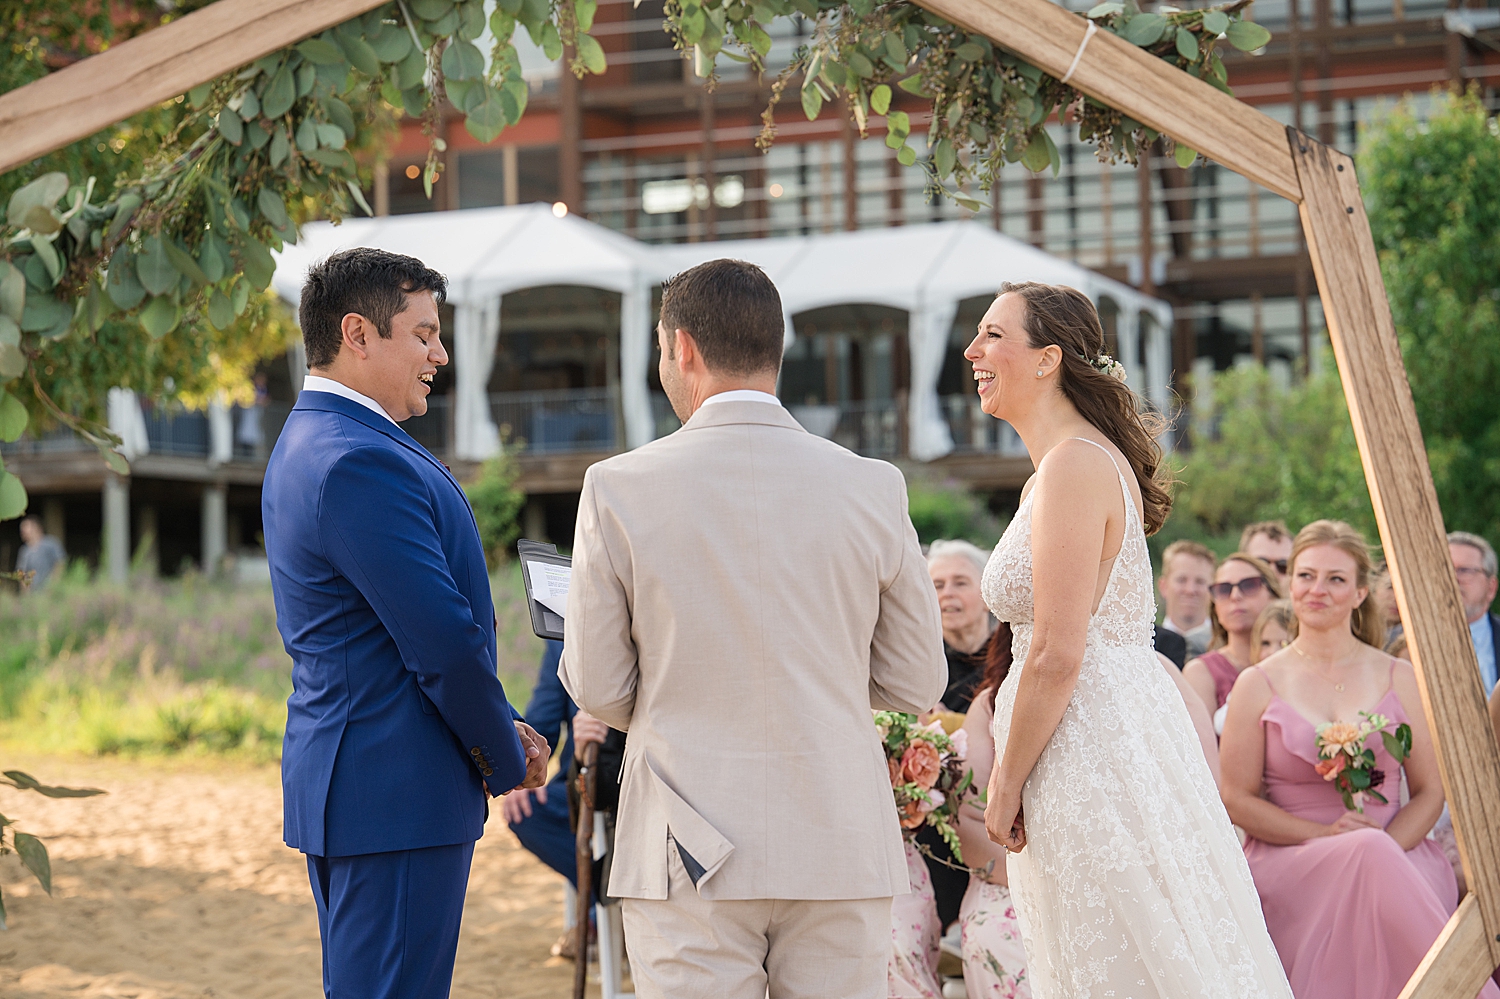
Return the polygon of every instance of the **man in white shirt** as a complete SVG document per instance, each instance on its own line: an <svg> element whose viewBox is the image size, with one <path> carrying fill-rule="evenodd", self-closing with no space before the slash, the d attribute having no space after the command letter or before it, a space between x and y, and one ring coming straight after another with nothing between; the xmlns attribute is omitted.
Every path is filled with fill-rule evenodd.
<svg viewBox="0 0 1500 999"><path fill-rule="evenodd" d="M1486 696L1495 689L1497 678L1497 654L1500 650L1500 618L1489 611L1497 593L1497 556L1492 546L1481 536L1466 532L1452 532L1447 536L1469 628L1479 663Z"/></svg>
<svg viewBox="0 0 1500 999"><path fill-rule="evenodd" d="M1208 616L1210 599L1209 589L1215 569L1215 559L1211 550L1201 543L1181 539L1169 545L1163 554L1161 574L1158 583L1158 589L1165 603L1164 628L1181 635L1186 640L1188 660L1205 652L1212 636L1212 629Z"/></svg>

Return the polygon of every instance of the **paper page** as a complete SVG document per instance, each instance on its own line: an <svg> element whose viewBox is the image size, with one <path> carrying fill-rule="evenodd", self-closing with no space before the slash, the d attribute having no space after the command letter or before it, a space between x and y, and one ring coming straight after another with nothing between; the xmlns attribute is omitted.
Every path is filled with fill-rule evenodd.
<svg viewBox="0 0 1500 999"><path fill-rule="evenodd" d="M571 570L569 566L562 566L540 561L531 561L527 563L533 599L560 616L565 617Z"/></svg>

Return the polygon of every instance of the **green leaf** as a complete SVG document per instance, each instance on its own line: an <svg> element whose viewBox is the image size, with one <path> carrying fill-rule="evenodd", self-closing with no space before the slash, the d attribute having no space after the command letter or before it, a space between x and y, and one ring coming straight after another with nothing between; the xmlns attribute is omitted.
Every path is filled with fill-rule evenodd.
<svg viewBox="0 0 1500 999"><path fill-rule="evenodd" d="M269 165L273 168L279 168L286 160L290 152L290 144L285 126L279 123L271 137L268 158Z"/></svg>
<svg viewBox="0 0 1500 999"><path fill-rule="evenodd" d="M962 207L969 211L978 213L988 207L986 204L975 199L958 193L953 194L953 200Z"/></svg>
<svg viewBox="0 0 1500 999"><path fill-rule="evenodd" d="M1146 47L1154 44L1161 39L1168 26L1168 21L1163 15L1152 13L1143 13L1132 18L1124 28L1123 37L1137 46Z"/></svg>
<svg viewBox="0 0 1500 999"><path fill-rule="evenodd" d="M219 112L217 120L217 129L227 142L235 146L239 146L243 143L244 132L242 119L232 110L225 108Z"/></svg>
<svg viewBox="0 0 1500 999"><path fill-rule="evenodd" d="M956 153L952 142L946 137L939 140L932 154L933 162L937 177L940 180L950 176L956 163Z"/></svg>
<svg viewBox="0 0 1500 999"><path fill-rule="evenodd" d="M424 52L419 49L415 48L396 66L394 82L398 90L407 90L422 84L425 78L427 67L426 56Z"/></svg>
<svg viewBox="0 0 1500 999"><path fill-rule="evenodd" d="M316 124L311 118L306 118L298 125L295 135L295 144L299 151L306 153L318 148L318 140Z"/></svg>
<svg viewBox="0 0 1500 999"><path fill-rule="evenodd" d="M83 318L88 333L97 333L114 309L112 302L100 283L91 277L88 283L88 290L84 301Z"/></svg>
<svg viewBox="0 0 1500 999"><path fill-rule="evenodd" d="M21 338L21 332L19 324L6 315L0 314L0 345L20 346Z"/></svg>
<svg viewBox="0 0 1500 999"><path fill-rule="evenodd" d="M351 110L344 101L336 97L329 97L324 102L324 107L331 122L342 130L346 136L352 137L357 134L358 129Z"/></svg>
<svg viewBox="0 0 1500 999"><path fill-rule="evenodd" d="M606 71L607 65L606 55L599 42L589 34L579 34L577 38L577 51L587 70L596 75L601 75Z"/></svg>
<svg viewBox="0 0 1500 999"><path fill-rule="evenodd" d="M328 123L318 123L316 127L316 133L319 145L326 148L335 149L344 149L347 139L346 133L339 126Z"/></svg>
<svg viewBox="0 0 1500 999"><path fill-rule="evenodd" d="M961 44L954 50L956 55L965 62L974 63L983 60L986 54L984 48L973 41Z"/></svg>
<svg viewBox="0 0 1500 999"><path fill-rule="evenodd" d="M8 343L0 343L0 378L11 379L18 377L25 372L27 365L27 359L25 355L17 345Z"/></svg>
<svg viewBox="0 0 1500 999"><path fill-rule="evenodd" d="M160 339L176 327L180 319L180 308L170 297L163 295L153 298L139 313L139 323L153 339Z"/></svg>
<svg viewBox="0 0 1500 999"><path fill-rule="evenodd" d="M296 98L296 83L290 65L283 64L269 80L262 95L262 111L267 118L274 119L280 118L290 110Z"/></svg>
<svg viewBox="0 0 1500 999"><path fill-rule="evenodd" d="M150 295L158 296L168 293L176 286L180 279L180 273L173 265L160 236L148 236L142 242L141 251L136 260L136 269L142 286Z"/></svg>
<svg viewBox="0 0 1500 999"><path fill-rule="evenodd" d="M369 205L359 185L352 178L345 181L351 196L364 212L368 216L374 216L374 212Z"/></svg>
<svg viewBox="0 0 1500 999"><path fill-rule="evenodd" d="M483 0L469 0L457 8L460 15L460 22L457 32L459 38L466 41L475 41L484 33L485 27L484 5ZM577 6L579 12L579 26L581 30L587 30L593 19L592 8L588 15L589 25L583 24L582 11L586 4L579 2ZM590 3L590 8L597 5Z"/></svg>
<svg viewBox="0 0 1500 999"><path fill-rule="evenodd" d="M556 26L549 21L543 24L541 32L542 36L541 46L547 59L555 61L561 58L563 50L561 39Z"/></svg>
<svg viewBox="0 0 1500 999"><path fill-rule="evenodd" d="M133 309L144 299L146 292L138 278L135 256L127 244L122 243L117 248L111 258L106 275L106 292L115 306L123 310Z"/></svg>
<svg viewBox="0 0 1500 999"><path fill-rule="evenodd" d="M377 77L381 72L379 58L370 44L360 37L342 34L335 36L344 53L356 69L368 76ZM469 44L456 42L452 44Z"/></svg>
<svg viewBox="0 0 1500 999"><path fill-rule="evenodd" d="M1022 165L1033 173L1039 173L1046 169L1050 162L1050 156L1047 146L1047 138L1045 129L1038 129L1033 134L1021 158Z"/></svg>
<svg viewBox="0 0 1500 999"><path fill-rule="evenodd" d="M879 84L872 90L870 97L870 106L872 111L879 115L886 115L889 109L892 94L889 86L885 84Z"/></svg>
<svg viewBox="0 0 1500 999"><path fill-rule="evenodd" d="M1196 36L1192 31L1186 28L1178 28L1175 37L1175 43L1178 54L1183 58L1191 62L1196 62L1199 56L1199 48Z"/></svg>
<svg viewBox="0 0 1500 999"><path fill-rule="evenodd" d="M118 239L124 230L130 223L143 202L142 196L135 192L127 192L117 200L115 211L108 232L108 239L113 240Z"/></svg>
<svg viewBox="0 0 1500 999"><path fill-rule="evenodd" d="M248 123L258 118L261 112L259 99L253 89L247 89L243 94L239 105L234 109L244 122Z"/></svg>
<svg viewBox="0 0 1500 999"><path fill-rule="evenodd" d="M212 81L191 88L187 93L187 98L190 105L194 110L202 110L212 92Z"/></svg>
<svg viewBox="0 0 1500 999"><path fill-rule="evenodd" d="M275 262L267 248L257 240L247 236L240 248L240 259L243 273L253 290L262 291L268 286L275 269ZM236 308L237 314L242 310Z"/></svg>
<svg viewBox="0 0 1500 999"><path fill-rule="evenodd" d="M0 440L8 444L19 439L26 429L26 409L19 399L7 392L0 392Z"/></svg>
<svg viewBox="0 0 1500 999"><path fill-rule="evenodd" d="M1191 166L1196 160L1197 156L1197 152L1184 144L1179 142L1175 146L1174 159L1178 166L1185 169Z"/></svg>
<svg viewBox="0 0 1500 999"><path fill-rule="evenodd" d="M73 312L72 306L44 293L36 293L28 296L22 319L19 325L23 332L42 332L54 329L61 323L71 320Z"/></svg>
<svg viewBox="0 0 1500 999"><path fill-rule="evenodd" d="M1263 48L1271 39L1271 33L1261 25L1251 21L1235 20L1226 31L1226 37L1230 44L1239 50L1248 52Z"/></svg>
<svg viewBox="0 0 1500 999"><path fill-rule="evenodd" d="M875 68L873 63L859 51L853 51L848 54L846 61L849 68L859 77L863 79L869 79L875 75Z"/></svg>
<svg viewBox="0 0 1500 999"><path fill-rule="evenodd" d="M355 166L352 156L346 150L320 149L314 149L307 153L307 159L335 170L342 170L353 173ZM277 230L284 240L295 243L295 229L289 226L286 230Z"/></svg>
<svg viewBox="0 0 1500 999"><path fill-rule="evenodd" d="M473 43L457 39L450 42L443 52L441 59L441 66L445 77L457 80L470 80L482 78L484 70L484 61L482 53Z"/></svg>
<svg viewBox="0 0 1500 999"><path fill-rule="evenodd" d="M452 12L453 8L452 0L412 0L411 11L417 17L426 21L436 21Z"/></svg>
<svg viewBox="0 0 1500 999"><path fill-rule="evenodd" d="M235 318L232 304L227 295L215 288L209 295L206 313L209 323L217 330L222 330L229 326Z"/></svg>
<svg viewBox="0 0 1500 999"><path fill-rule="evenodd" d="M282 230L290 228L291 222L282 199L275 191L268 187L262 187L257 194L256 204L261 214L275 229Z"/></svg>
<svg viewBox="0 0 1500 999"><path fill-rule="evenodd" d="M314 64L323 65L334 65L346 62L346 57L343 51L334 42L322 37L306 39L294 46L304 57Z"/></svg>
<svg viewBox="0 0 1500 999"><path fill-rule="evenodd" d="M167 255L178 272L187 276L195 285L203 285L212 283L206 273L199 267L198 263L186 250L174 241L164 239L162 245Z"/></svg>
<svg viewBox="0 0 1500 999"><path fill-rule="evenodd" d="M22 221L24 227L43 235L50 235L59 231L62 227L62 222L57 216L52 209L39 205L34 205L26 214Z"/></svg>
<svg viewBox="0 0 1500 999"><path fill-rule="evenodd" d="M26 283L23 273L7 261L0 260L0 313L18 323L22 316L26 294Z"/></svg>
<svg viewBox="0 0 1500 999"><path fill-rule="evenodd" d="M24 486L19 478L9 471L0 471L0 521L14 519L25 513L28 505L28 496Z"/></svg>
<svg viewBox="0 0 1500 999"><path fill-rule="evenodd" d="M50 897L52 890L50 861L45 847L41 840L29 833L15 832L13 836L14 847L23 865L32 872Z"/></svg>
<svg viewBox="0 0 1500 999"><path fill-rule="evenodd" d="M368 40L380 63L389 64L398 63L405 58L412 48L411 36L402 23L394 25L384 25L374 38Z"/></svg>
<svg viewBox="0 0 1500 999"><path fill-rule="evenodd" d="M46 287L54 286L60 277L62 269L62 263L56 251L51 242L41 239L34 239L31 244L36 257L43 265L50 280Z"/></svg>
<svg viewBox="0 0 1500 999"><path fill-rule="evenodd" d="M501 93L486 84L476 84L480 100L466 116L466 128L479 142L486 143L493 141L507 126L507 116Z"/></svg>
<svg viewBox="0 0 1500 999"><path fill-rule="evenodd" d="M66 174L54 171L41 176L15 191L10 198L7 214L9 224L18 228L23 227L28 214L35 207L50 209L67 193L70 183Z"/></svg>
<svg viewBox="0 0 1500 999"><path fill-rule="evenodd" d="M1221 10L1209 10L1204 13L1202 20L1203 29L1211 35L1216 36L1224 34L1230 26L1230 17Z"/></svg>
<svg viewBox="0 0 1500 999"><path fill-rule="evenodd" d="M242 275L235 283L230 293L230 299L236 316L242 315L248 304L250 289L250 281Z"/></svg>
<svg viewBox="0 0 1500 999"><path fill-rule="evenodd" d="M818 87L810 82L801 89L801 105L808 120L815 120L820 113L823 103L823 99Z"/></svg>
<svg viewBox="0 0 1500 999"><path fill-rule="evenodd" d="M1123 12L1125 5L1117 0L1106 0L1088 11L1086 17L1090 19L1095 19Z"/></svg>
<svg viewBox="0 0 1500 999"><path fill-rule="evenodd" d="M887 60L895 65L898 69L905 66L909 60L908 50L900 34L892 33L886 35L883 43Z"/></svg>
<svg viewBox="0 0 1500 999"><path fill-rule="evenodd" d="M587 32L592 29L598 6L597 0L575 0L574 8L578 29L583 32Z"/></svg>

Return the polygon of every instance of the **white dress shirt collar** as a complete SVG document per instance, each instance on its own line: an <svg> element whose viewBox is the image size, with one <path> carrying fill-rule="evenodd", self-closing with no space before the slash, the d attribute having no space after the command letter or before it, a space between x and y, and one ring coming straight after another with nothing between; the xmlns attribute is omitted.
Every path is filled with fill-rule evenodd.
<svg viewBox="0 0 1500 999"><path fill-rule="evenodd" d="M781 401L775 395L757 390L741 389L721 392L704 399L700 407L719 403L749 401L781 406Z"/></svg>
<svg viewBox="0 0 1500 999"><path fill-rule="evenodd" d="M397 425L380 404L373 399L335 380L326 377L309 374L304 377L302 390L324 392L340 396L357 403L373 411L393 424Z"/></svg>

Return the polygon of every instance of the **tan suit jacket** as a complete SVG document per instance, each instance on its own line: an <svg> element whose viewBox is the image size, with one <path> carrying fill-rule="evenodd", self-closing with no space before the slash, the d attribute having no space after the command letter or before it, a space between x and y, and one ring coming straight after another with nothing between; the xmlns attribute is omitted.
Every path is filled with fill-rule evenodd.
<svg viewBox="0 0 1500 999"><path fill-rule="evenodd" d="M667 898L670 835L704 899L860 899L903 894L910 889L888 774L870 708L923 712L940 700L947 678L937 600L907 509L905 482L894 465L861 457L805 431L783 407L737 400L703 406L679 432L591 466L585 476L577 522L562 667L563 682L580 707L628 734L609 894L634 900Z"/></svg>

